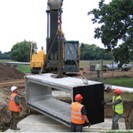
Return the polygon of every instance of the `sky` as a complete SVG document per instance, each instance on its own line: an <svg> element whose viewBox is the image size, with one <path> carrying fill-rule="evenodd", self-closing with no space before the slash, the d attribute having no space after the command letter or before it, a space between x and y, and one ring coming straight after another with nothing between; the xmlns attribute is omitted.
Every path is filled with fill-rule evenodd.
<svg viewBox="0 0 133 133"><path fill-rule="evenodd" d="M43 46L45 50L46 46L46 42L47 24L47 16L46 12L47 8L47 0L0 0L0 51L5 52L6 52L10 51L13 46L14 45L19 42L26 40L27 41L32 41L37 43L38 50L39 48L40 50L42 45ZM104 48L104 46L101 42L100 39L94 39L94 30L96 26L92 23L91 19L92 17L87 15L88 11L92 10L94 8L98 8L98 4L99 0L92 0L94 1L86 0L64 0L62 8L63 8L62 19L62 29L65 35L66 40L75 40L81 42L79 43L95 44L100 47ZM110 0L105 0L106 3L110 2Z"/></svg>

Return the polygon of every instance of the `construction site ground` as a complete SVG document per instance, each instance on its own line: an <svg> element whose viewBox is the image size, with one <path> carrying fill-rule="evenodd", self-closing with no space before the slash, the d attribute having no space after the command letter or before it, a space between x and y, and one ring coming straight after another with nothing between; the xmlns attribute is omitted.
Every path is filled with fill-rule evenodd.
<svg viewBox="0 0 133 133"><path fill-rule="evenodd" d="M19 94L21 95L21 103L22 111L20 115L20 120L21 120L28 116L32 114L32 115L37 113L37 115L41 115L36 112L32 110L31 110L26 106L25 99L24 94L25 96L25 92L24 75L26 75L22 73L13 68L6 66L0 64L0 119L0 131L5 131L9 128L10 122L10 113L7 108L8 103L10 94L10 87L13 85L18 86L19 90ZM130 126L131 127L133 127L133 109L130 113L130 116L129 113L129 111L133 103L133 99L128 100L129 93L125 93L125 94L127 97L128 98L124 99L125 117L126 116L129 115L129 120ZM105 118L111 118L112 116L112 108L109 106L105 106ZM125 73L131 77L133 77L133 71L126 71L128 72L123 72ZM112 77L112 72L106 72L106 75L108 79L111 75ZM116 76L121 76L122 73L120 73ZM112 94L107 94L105 95L109 95L110 98ZM44 124L47 125L47 122ZM121 120L124 121L124 119ZM20 124L22 121L19 123ZM67 131L66 129L65 131ZM88 78L89 80L89 77Z"/></svg>
<svg viewBox="0 0 133 133"><path fill-rule="evenodd" d="M19 121L18 126L21 130L18 132L70 132L70 128L50 118L44 115L38 114L39 115L33 114L30 115L23 119L24 120ZM103 123L96 124L89 127L87 126L83 128L83 132L99 133L109 131L111 130L111 126L112 122L111 119L107 119L107 117ZM118 131L122 131L126 132L125 125L123 119L121 119L119 123L120 130ZM6 133L9 132L16 132L16 131L9 129L5 131ZM128 131L129 133L129 130Z"/></svg>

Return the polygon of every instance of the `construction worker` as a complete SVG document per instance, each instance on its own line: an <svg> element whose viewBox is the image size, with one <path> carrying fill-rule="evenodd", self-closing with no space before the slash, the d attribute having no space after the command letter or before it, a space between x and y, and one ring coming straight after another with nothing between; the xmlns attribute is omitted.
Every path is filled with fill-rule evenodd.
<svg viewBox="0 0 133 133"><path fill-rule="evenodd" d="M90 126L89 120L88 119L86 110L84 106L84 105L81 104L83 98L81 94L77 94L75 97L75 102L72 102L71 107L70 105L71 111L71 132L82 132L83 126L85 123L85 122Z"/></svg>
<svg viewBox="0 0 133 133"><path fill-rule="evenodd" d="M11 94L9 102L8 108L11 112L11 113L10 128L14 130L20 130L20 128L17 128L17 124L19 120L19 114L21 110L19 104L19 98L17 90L18 88L16 86L12 86L10 90L11 90Z"/></svg>
<svg viewBox="0 0 133 133"><path fill-rule="evenodd" d="M101 66L102 65L98 62L95 67L95 71L97 72L97 78L100 78Z"/></svg>
<svg viewBox="0 0 133 133"><path fill-rule="evenodd" d="M44 50L42 46L41 49L39 52L39 54L45 55L44 54Z"/></svg>
<svg viewBox="0 0 133 133"><path fill-rule="evenodd" d="M107 105L112 105L113 109L113 113L112 124L112 129L119 129L118 121L121 117L122 116L124 111L123 106L123 101L121 95L121 90L120 89L116 89L112 92L114 92L114 96L111 98L113 99L107 102L104 103Z"/></svg>

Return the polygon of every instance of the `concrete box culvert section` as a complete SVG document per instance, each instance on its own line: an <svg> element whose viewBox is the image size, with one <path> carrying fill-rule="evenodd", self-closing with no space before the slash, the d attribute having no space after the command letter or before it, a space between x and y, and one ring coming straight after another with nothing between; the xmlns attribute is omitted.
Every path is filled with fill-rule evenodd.
<svg viewBox="0 0 133 133"><path fill-rule="evenodd" d="M87 111L87 115L92 125L95 124L99 123L104 122L104 105L102 104L104 100L104 86L102 82L90 81L91 80L86 81L89 83L85 84L82 79L72 77L54 78L51 73L46 73L48 74L34 75L27 75L26 74L25 79L26 99L27 105L31 108L55 120L69 127L70 127L70 104L59 100L53 97L52 90L57 90L64 91L70 94L71 101L74 101L74 96L79 93L84 97L82 102L83 102Z"/></svg>

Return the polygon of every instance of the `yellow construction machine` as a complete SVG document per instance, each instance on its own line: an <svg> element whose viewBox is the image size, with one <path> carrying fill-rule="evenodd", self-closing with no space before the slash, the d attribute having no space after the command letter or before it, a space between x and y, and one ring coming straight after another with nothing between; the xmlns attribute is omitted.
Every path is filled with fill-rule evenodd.
<svg viewBox="0 0 133 133"><path fill-rule="evenodd" d="M44 71L44 68L46 60L46 54L44 52L43 48L38 52L35 51L33 54L31 49L31 53L30 66L31 73L41 73L42 71L43 69Z"/></svg>

